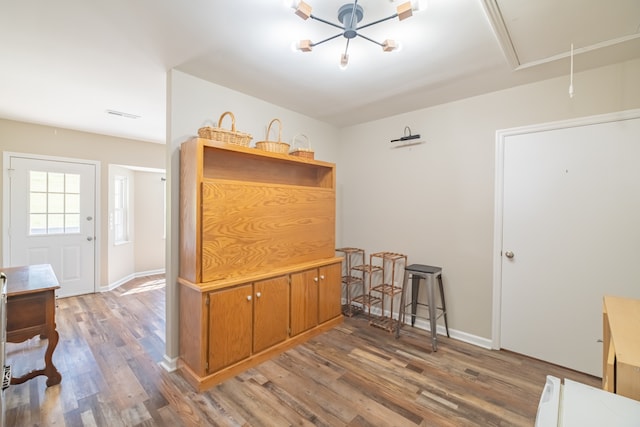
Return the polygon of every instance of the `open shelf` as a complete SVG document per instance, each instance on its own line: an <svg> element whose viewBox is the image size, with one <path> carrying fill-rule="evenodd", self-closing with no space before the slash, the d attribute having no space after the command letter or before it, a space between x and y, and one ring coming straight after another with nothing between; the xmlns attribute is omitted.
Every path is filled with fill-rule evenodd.
<svg viewBox="0 0 640 427"><path fill-rule="evenodd" d="M256 149L215 142L207 140L204 145L203 174L204 178L253 182L335 189L334 170L334 164L308 159L303 159L285 154L278 154Z"/></svg>

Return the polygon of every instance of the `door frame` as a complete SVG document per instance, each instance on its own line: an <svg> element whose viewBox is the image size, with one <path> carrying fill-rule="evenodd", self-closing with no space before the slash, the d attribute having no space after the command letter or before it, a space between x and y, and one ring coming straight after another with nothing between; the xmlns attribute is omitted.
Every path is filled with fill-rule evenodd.
<svg viewBox="0 0 640 427"><path fill-rule="evenodd" d="M63 157L26 153L11 152L5 151L3 154L3 171L2 222L3 226L2 235L2 265L8 265L10 246L9 248L10 186L10 181L9 177L10 171L9 166L11 157L17 157L35 160L54 161L71 163L86 164L94 166L95 170L94 189L95 198L94 202L95 213L94 217L95 221L95 235L94 266L94 293L100 288L99 280L100 276L101 242L101 212L100 208L101 204L100 184L101 178L101 165L100 161Z"/></svg>
<svg viewBox="0 0 640 427"><path fill-rule="evenodd" d="M494 230L493 253L493 278L492 333L491 348L497 350L501 348L501 311L502 289L502 252L503 230L504 174L504 150L507 138L511 136L578 127L640 118L640 109L634 109L604 114L526 126L506 129L496 130L494 193Z"/></svg>

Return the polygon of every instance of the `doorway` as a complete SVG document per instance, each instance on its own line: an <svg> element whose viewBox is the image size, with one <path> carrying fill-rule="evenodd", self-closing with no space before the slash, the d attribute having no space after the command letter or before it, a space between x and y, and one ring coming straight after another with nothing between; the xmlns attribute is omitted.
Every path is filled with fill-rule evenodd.
<svg viewBox="0 0 640 427"><path fill-rule="evenodd" d="M3 265L8 266L51 264L60 284L57 297L65 297L95 292L97 272L96 238L98 227L96 217L98 188L96 179L99 162L15 153L4 153L4 164L8 166L8 179L5 184L4 201L5 247Z"/></svg>
<svg viewBox="0 0 640 427"><path fill-rule="evenodd" d="M640 257L640 164L640 110L498 133L494 270L494 347L506 349L597 376L602 375L602 297L607 294L640 299L640 268L637 261Z"/></svg>

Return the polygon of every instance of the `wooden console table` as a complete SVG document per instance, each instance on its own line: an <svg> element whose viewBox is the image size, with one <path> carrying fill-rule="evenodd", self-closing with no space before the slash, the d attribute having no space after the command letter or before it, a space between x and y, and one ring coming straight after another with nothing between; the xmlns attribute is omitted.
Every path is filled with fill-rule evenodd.
<svg viewBox="0 0 640 427"><path fill-rule="evenodd" d="M640 300L615 297L605 295L603 303L603 372L602 385L605 390L640 401Z"/></svg>
<svg viewBox="0 0 640 427"><path fill-rule="evenodd" d="M7 277L7 342L19 343L38 335L43 339L48 339L48 343L44 358L46 363L44 369L33 370L25 375L11 379L11 384L20 384L39 375L47 376L47 387L61 383L62 377L52 362L52 357L59 339L55 321L55 290L60 287L56 277L50 265L43 264L30 266L6 268L2 270Z"/></svg>

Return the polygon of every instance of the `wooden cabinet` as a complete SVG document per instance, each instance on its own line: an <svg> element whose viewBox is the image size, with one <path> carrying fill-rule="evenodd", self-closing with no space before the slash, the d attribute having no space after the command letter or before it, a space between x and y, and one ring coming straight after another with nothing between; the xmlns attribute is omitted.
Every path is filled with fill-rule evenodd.
<svg viewBox="0 0 640 427"><path fill-rule="evenodd" d="M339 263L297 273L291 275L291 335L296 335L331 319L341 316L341 265Z"/></svg>
<svg viewBox="0 0 640 427"><path fill-rule="evenodd" d="M291 336L296 335L318 325L318 296L319 274L317 269L313 269L297 273L291 274Z"/></svg>
<svg viewBox="0 0 640 427"><path fill-rule="evenodd" d="M233 288L209 293L209 334L208 371L215 371L247 358L251 355L253 334L252 327L253 301L253 285L245 285Z"/></svg>
<svg viewBox="0 0 640 427"><path fill-rule="evenodd" d="M640 300L631 299L609 296L605 296L603 304L603 370L602 385L605 390L640 401Z"/></svg>
<svg viewBox="0 0 640 427"><path fill-rule="evenodd" d="M180 367L187 380L200 391L340 323L340 268L341 258L335 257L335 164L195 138L182 144L180 180L180 337Z"/></svg>
<svg viewBox="0 0 640 427"><path fill-rule="evenodd" d="M319 268L319 296L318 301L319 303L318 320L320 324L334 318L341 316L341 299L342 295L341 288L341 264L334 264Z"/></svg>
<svg viewBox="0 0 640 427"><path fill-rule="evenodd" d="M259 352L286 339L288 335L288 295L289 285L287 276L282 276L276 278L259 281L252 285L243 285L229 289L209 292L209 336L208 371L213 372L247 358L254 352Z"/></svg>
<svg viewBox="0 0 640 427"><path fill-rule="evenodd" d="M259 352L283 341L287 339L289 326L289 280L288 276L281 276L276 278L259 281L254 284L253 349L254 352Z"/></svg>

